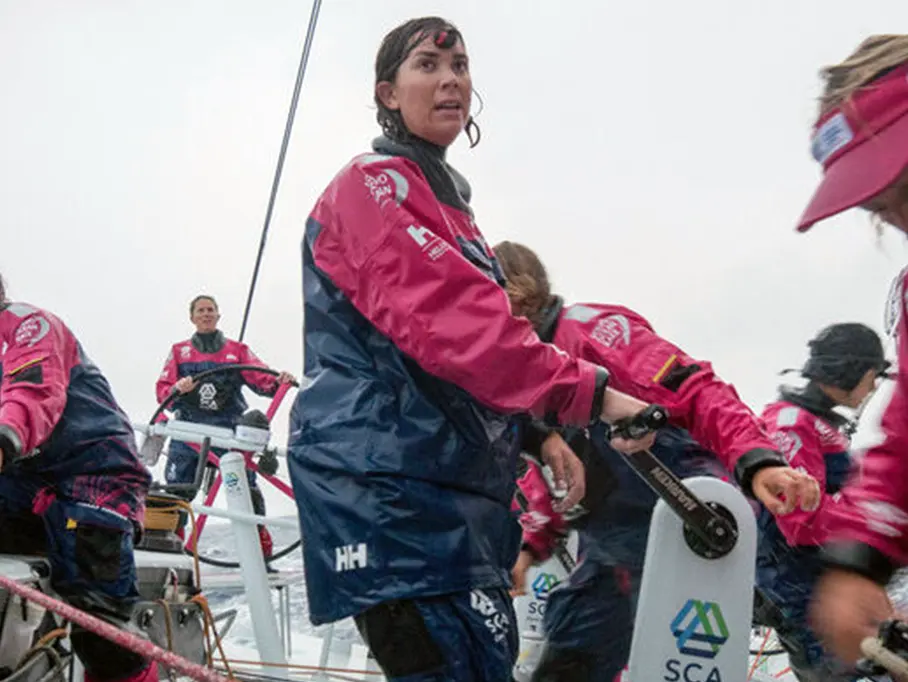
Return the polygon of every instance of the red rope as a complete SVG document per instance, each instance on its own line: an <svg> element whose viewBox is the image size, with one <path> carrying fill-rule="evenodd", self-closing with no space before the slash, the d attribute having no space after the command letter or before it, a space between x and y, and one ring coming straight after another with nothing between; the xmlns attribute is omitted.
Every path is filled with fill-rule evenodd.
<svg viewBox="0 0 908 682"><path fill-rule="evenodd" d="M124 630L24 584L0 575L0 587L23 598L36 603L64 618L137 654L146 658L155 660L164 666L175 670L200 682L227 682L227 679L212 670L191 662L178 655L160 648L151 642Z"/></svg>

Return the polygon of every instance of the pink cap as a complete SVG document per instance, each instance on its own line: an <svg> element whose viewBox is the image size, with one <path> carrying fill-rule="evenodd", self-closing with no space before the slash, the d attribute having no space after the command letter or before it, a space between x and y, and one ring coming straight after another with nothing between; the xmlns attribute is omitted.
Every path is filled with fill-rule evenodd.
<svg viewBox="0 0 908 682"><path fill-rule="evenodd" d="M908 165L908 63L899 66L884 76L857 90L849 100L821 117L815 126L811 146L812 155L824 167L824 177L799 221L797 230L803 232L819 221L864 203L891 185Z"/></svg>

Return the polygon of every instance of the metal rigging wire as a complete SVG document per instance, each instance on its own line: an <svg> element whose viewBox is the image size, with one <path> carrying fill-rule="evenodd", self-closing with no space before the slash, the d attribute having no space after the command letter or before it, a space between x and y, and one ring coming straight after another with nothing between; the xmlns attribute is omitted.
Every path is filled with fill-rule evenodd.
<svg viewBox="0 0 908 682"><path fill-rule="evenodd" d="M283 138L275 172L261 236L259 248L249 289L239 337L239 341L243 340L247 326L253 298L273 211L288 146L298 104L301 89L307 65L321 5L321 0L314 0L304 42L293 93L284 131Z"/></svg>

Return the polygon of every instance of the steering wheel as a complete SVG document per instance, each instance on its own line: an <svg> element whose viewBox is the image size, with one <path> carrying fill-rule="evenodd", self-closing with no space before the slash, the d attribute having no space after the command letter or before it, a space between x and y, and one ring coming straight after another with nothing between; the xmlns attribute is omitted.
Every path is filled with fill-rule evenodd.
<svg viewBox="0 0 908 682"><path fill-rule="evenodd" d="M195 384L210 376L226 372L235 372L252 371L277 377L281 373L271 368L247 364L224 364L198 373L189 377ZM172 404L174 400L183 395L174 389L159 405L149 420L149 424L153 425L164 411ZM283 398L283 394L279 397L281 385L272 400L272 407L276 402L278 407ZM295 380L285 385L299 388L299 382ZM269 422L276 409L272 410L269 405Z"/></svg>
<svg viewBox="0 0 908 682"><path fill-rule="evenodd" d="M210 452L209 439L205 438L200 448L199 461L194 482L190 484L156 484L152 490L164 492L185 491L192 493L193 498L197 495L202 482L202 476L208 467L215 467L216 473L206 493L205 506L211 506L219 491L221 480L217 457ZM198 373L189 377L196 384L211 376L228 372L241 372L250 371L277 376L281 373L270 368L246 364L224 364ZM292 488L281 480L259 470L258 465L253 461L251 452L243 452L246 458L247 466L257 472L260 477L266 480L291 499L294 499ZM265 415L269 425L290 387L299 387L299 382L295 381L280 384L272 399ZM184 550L187 554L193 554L207 519L207 514L199 514L195 529L185 541ZM182 395L174 389L160 404L149 420L149 426L155 425L168 407ZM199 560L212 565L228 568L239 568L239 562L220 560L205 556L199 552ZM300 546L302 540L298 539L286 547L273 553L266 561L270 562L282 558Z"/></svg>

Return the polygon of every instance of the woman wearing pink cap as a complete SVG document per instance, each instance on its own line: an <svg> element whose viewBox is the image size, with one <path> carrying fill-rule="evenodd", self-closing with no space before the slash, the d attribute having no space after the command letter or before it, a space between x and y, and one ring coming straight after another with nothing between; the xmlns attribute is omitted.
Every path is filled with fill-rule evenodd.
<svg viewBox="0 0 908 682"><path fill-rule="evenodd" d="M867 452L859 475L843 490L845 512L836 520L825 548L828 568L816 592L813 613L815 626L835 653L849 664L861 656L860 640L875 634L880 623L893 613L884 588L896 569L908 565L908 364L907 268L901 275L898 309L898 373L895 388L882 419L883 442ZM797 226L804 232L817 222L851 208L861 207L881 220L908 234L908 35L882 35L868 38L842 63L822 70L825 86L812 144L813 155L823 166L825 176Z"/></svg>

